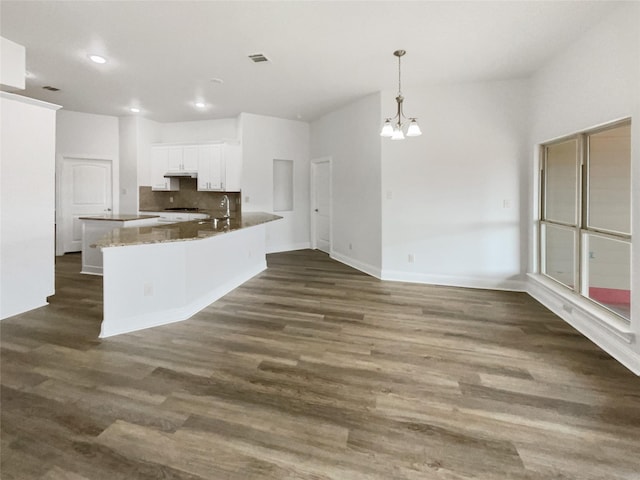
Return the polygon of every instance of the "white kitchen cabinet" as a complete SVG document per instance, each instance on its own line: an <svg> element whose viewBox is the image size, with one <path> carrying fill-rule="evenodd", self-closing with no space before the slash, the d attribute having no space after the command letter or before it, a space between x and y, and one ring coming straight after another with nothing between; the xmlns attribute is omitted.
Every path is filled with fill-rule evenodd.
<svg viewBox="0 0 640 480"><path fill-rule="evenodd" d="M191 145L183 147L183 152L182 163L183 171L194 172L198 171L199 155L199 151L201 147L197 145Z"/></svg>
<svg viewBox="0 0 640 480"><path fill-rule="evenodd" d="M179 182L177 178L165 178L164 176L169 170L169 155L170 157L169 147L157 146L153 146L151 149L151 166L152 188L153 191L179 191Z"/></svg>
<svg viewBox="0 0 640 480"><path fill-rule="evenodd" d="M198 147L198 172L197 189L200 191L219 191L223 190L223 172L224 168L222 162L222 145L202 145Z"/></svg>
<svg viewBox="0 0 640 480"><path fill-rule="evenodd" d="M168 172L193 172L197 174L197 191L220 191L239 192L241 188L242 158L240 145L232 143L211 143L207 144L179 145L152 145L151 165L152 181L152 191L179 191L179 178L165 178L164 175Z"/></svg>
<svg viewBox="0 0 640 480"><path fill-rule="evenodd" d="M186 146L175 146L163 147L168 149L168 171L173 172L196 172L198 169L198 157L199 145L188 145Z"/></svg>
<svg viewBox="0 0 640 480"><path fill-rule="evenodd" d="M198 181L198 191L228 191L233 192L241 190L241 174L242 166L240 145L226 144L216 145L201 145L199 148Z"/></svg>

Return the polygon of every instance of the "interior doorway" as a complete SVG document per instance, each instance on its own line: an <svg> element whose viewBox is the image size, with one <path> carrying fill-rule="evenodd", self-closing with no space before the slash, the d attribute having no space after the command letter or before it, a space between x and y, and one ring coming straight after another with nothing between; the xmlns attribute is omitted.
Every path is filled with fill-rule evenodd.
<svg viewBox="0 0 640 480"><path fill-rule="evenodd" d="M82 245L82 222L78 219L83 216L100 215L111 212L113 208L112 187L112 160L62 157L57 193L57 209L56 254L60 255L65 253L81 251Z"/></svg>
<svg viewBox="0 0 640 480"><path fill-rule="evenodd" d="M331 158L327 157L311 161L311 232L312 248L331 254L332 236L331 226L332 212L332 194L331 190L332 166Z"/></svg>

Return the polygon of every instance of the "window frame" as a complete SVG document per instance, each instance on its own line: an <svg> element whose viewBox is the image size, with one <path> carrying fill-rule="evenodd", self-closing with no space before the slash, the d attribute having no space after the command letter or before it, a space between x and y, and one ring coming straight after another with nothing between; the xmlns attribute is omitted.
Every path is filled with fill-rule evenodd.
<svg viewBox="0 0 640 480"><path fill-rule="evenodd" d="M590 165L589 136L626 125L631 126L631 118L626 118L602 126L569 135L540 144L539 151L540 164L539 170L537 247L537 269L538 273L551 280L561 288L571 291L595 305L615 315L628 324L631 320L605 305L589 297L589 290L586 263L588 259L585 255L586 238L589 234L607 238L629 244L630 250L632 246L632 234L589 226L589 171ZM575 224L548 219L546 201L548 162L548 147L564 143L571 140L576 140L576 175ZM546 249L545 245L546 235L542 233L547 229L546 225L574 230L574 256L573 260L574 272L574 284L572 288L557 279L546 273Z"/></svg>

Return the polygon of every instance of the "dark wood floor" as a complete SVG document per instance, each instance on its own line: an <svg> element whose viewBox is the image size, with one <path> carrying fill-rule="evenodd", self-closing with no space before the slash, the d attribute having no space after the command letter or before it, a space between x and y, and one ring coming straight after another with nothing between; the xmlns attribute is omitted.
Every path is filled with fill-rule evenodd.
<svg viewBox="0 0 640 480"><path fill-rule="evenodd" d="M640 380L526 294L382 282L333 261L320 252L302 251L268 256L269 269L187 321L99 341L101 314L101 277L79 275L79 255L66 255L57 262L57 293L49 306L1 322L1 472L3 480L262 479L438 479L443 480L490 479L640 479Z"/></svg>

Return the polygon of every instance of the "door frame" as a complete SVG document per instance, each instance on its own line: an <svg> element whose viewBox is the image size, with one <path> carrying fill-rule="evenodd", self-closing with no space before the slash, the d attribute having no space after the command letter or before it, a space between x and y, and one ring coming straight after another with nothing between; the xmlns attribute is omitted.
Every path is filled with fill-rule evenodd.
<svg viewBox="0 0 640 480"><path fill-rule="evenodd" d="M309 211L310 217L310 223L311 249L317 249L317 239L316 235L317 229L316 223L315 208L316 190L315 175L318 165L324 163L328 163L329 169L329 211L330 221L329 256L333 254L333 184L333 173L332 156L326 156L310 160L310 207Z"/></svg>
<svg viewBox="0 0 640 480"><path fill-rule="evenodd" d="M62 182L65 160L88 160L109 162L111 167L112 212L115 213L119 212L119 181L118 162L113 158L106 156L91 154L56 154L55 185L55 255L58 256L64 255L64 231L62 227L62 223L64 216L64 210L61 193L62 191Z"/></svg>

